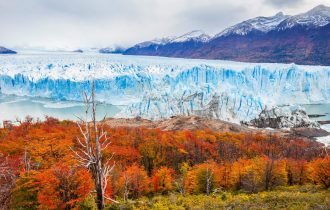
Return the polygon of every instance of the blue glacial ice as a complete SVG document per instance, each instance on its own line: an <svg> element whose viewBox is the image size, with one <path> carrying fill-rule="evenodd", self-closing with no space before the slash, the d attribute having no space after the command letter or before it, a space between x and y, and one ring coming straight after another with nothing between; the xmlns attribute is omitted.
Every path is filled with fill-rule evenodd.
<svg viewBox="0 0 330 210"><path fill-rule="evenodd" d="M133 56L89 54L51 54L22 54L7 56L0 56L0 86L2 94L11 94L23 96L44 97L59 100L82 100L82 91L89 90L91 80L95 79L97 100L117 105L127 105L118 116L123 117L129 117L140 116L151 119L165 118L175 115L200 115L235 122L242 120L250 120L259 114L263 108L289 104L330 103L330 67L322 66L303 66L292 64L262 64L222 61Z"/></svg>

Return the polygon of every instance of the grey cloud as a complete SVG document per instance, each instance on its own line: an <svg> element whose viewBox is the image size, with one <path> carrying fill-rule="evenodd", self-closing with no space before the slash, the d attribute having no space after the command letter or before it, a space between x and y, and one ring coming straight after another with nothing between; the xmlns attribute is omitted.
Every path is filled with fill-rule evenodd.
<svg viewBox="0 0 330 210"><path fill-rule="evenodd" d="M309 9L316 4L330 4L330 0L315 0L311 1L297 0L290 1L280 0L239 0L233 1L221 0L100 0L0 0L0 45L10 46L23 46L70 47L74 48L81 47L98 47L116 44L128 46L143 41L159 37L171 35L178 35L192 30L201 29L213 34L218 32L231 25L249 18L261 15L266 16L272 15L279 11L278 7L290 8L289 12L293 14Z"/></svg>
<svg viewBox="0 0 330 210"><path fill-rule="evenodd" d="M248 17L248 11L245 7L241 6L231 7L225 7L219 4L218 5L199 7L190 9L185 11L181 16L184 16L183 20L187 23L192 22L199 28L212 33L218 33L226 27L230 26L239 22L243 20Z"/></svg>
<svg viewBox="0 0 330 210"><path fill-rule="evenodd" d="M304 0L266 0L264 1L268 4L270 4L278 8L282 8L286 6L294 6L300 4L302 4L306 1Z"/></svg>

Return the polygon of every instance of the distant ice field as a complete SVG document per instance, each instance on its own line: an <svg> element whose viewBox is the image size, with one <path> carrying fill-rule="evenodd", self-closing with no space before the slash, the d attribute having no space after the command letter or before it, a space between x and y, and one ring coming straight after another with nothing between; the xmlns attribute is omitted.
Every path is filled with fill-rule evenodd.
<svg viewBox="0 0 330 210"><path fill-rule="evenodd" d="M298 65L292 64L264 63L248 63L229 61L215 60L192 59L159 57L153 56L135 56L115 54L85 53L78 53L63 52L59 53L27 53L12 55L0 55L0 75L4 75L13 76L19 74L23 75L34 81L45 78L58 79L67 79L77 81L81 81L88 80L92 78L97 79L110 79L119 76L143 73L155 75L164 75L168 74L174 76L185 70L196 67L207 67L217 69L228 69L236 71L241 71L259 66L266 69L274 71L284 69L289 69ZM329 70L330 67L316 66L309 66L299 65L300 71L311 72Z"/></svg>

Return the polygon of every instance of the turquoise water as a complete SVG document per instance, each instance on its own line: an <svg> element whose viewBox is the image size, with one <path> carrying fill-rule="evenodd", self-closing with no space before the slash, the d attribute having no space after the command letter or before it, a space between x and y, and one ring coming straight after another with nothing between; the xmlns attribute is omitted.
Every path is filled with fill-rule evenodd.
<svg viewBox="0 0 330 210"><path fill-rule="evenodd" d="M324 115L326 116L315 117L311 117L311 119L318 121L325 121L330 120L330 104L312 104L308 105L303 105L304 109L305 108L308 115Z"/></svg>
<svg viewBox="0 0 330 210"><path fill-rule="evenodd" d="M323 115L325 116L314 117L310 117L310 119L317 121L329 121L330 119L330 104L312 104L308 105L303 105L308 115ZM330 144L330 136L326 136L324 137L320 137L316 138L317 141L326 145L327 146L329 146ZM330 132L330 124L323 124L325 125L321 125L321 128L329 132Z"/></svg>
<svg viewBox="0 0 330 210"><path fill-rule="evenodd" d="M49 99L41 98L23 97L8 95L0 95L0 127L2 124L3 120L9 120L14 121L18 119L22 120L28 115L35 119L39 119L43 120L47 116L51 116L62 120L66 119L71 120L77 120L77 116L84 117L84 105L82 102L70 101L56 101ZM316 117L311 119L318 121L330 120L330 104L313 104L311 105L302 105L306 110L307 114L326 115L324 116ZM112 117L119 113L123 106L116 106L109 104L97 104L97 119L100 120L106 115L108 117Z"/></svg>
<svg viewBox="0 0 330 210"><path fill-rule="evenodd" d="M16 119L22 120L28 115L35 119L39 119L43 120L45 116L49 116L57 118L62 120L66 119L71 120L77 120L77 116L81 117L85 116L84 109L85 111L83 102L67 101L55 101L50 99L40 98L21 97L15 96L0 95L0 127L2 124L3 120L7 120L16 121ZM97 119L100 120L106 115L108 117L112 117L120 111L123 107L107 104L97 104Z"/></svg>

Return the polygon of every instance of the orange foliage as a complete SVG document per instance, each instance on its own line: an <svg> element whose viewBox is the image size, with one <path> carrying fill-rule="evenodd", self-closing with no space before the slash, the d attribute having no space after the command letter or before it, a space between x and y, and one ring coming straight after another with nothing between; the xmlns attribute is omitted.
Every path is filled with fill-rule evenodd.
<svg viewBox="0 0 330 210"><path fill-rule="evenodd" d="M330 156L328 156L324 158L318 158L310 163L311 171L311 178L314 182L323 186L326 188L329 188L330 186Z"/></svg>
<svg viewBox="0 0 330 210"><path fill-rule="evenodd" d="M173 181L173 177L174 171L171 169L163 166L154 172L154 174L152 177L152 183L154 192L157 192L164 193L169 191L172 190L173 186L172 185Z"/></svg>
<svg viewBox="0 0 330 210"><path fill-rule="evenodd" d="M136 128L112 128L105 126L105 130L111 134L111 144L104 152L103 159L108 159L113 153L116 164L115 172L108 184L106 191L107 196L122 196L126 198L137 198L150 192L150 183L154 193L164 193L176 189L183 193L210 193L219 188L227 190L238 190L242 189L249 192L271 189L280 185L287 185L304 184L311 181L329 188L329 157L324 157L330 150L316 142L292 137L288 138L272 135L245 133L223 133L206 130L186 131L163 131L158 129ZM39 190L38 197L41 207L54 208L73 206L88 194L92 185L88 172L79 168L69 147L79 145L76 138L80 135L79 130L74 122L66 121L59 121L53 118L47 118L45 122L39 122L33 123L29 118L18 126L8 129L0 129L0 170L9 175L11 179L8 183L4 177L0 175L0 206L8 202L16 179L20 179L24 172L35 171L42 186ZM64 189L70 189L69 193Z"/></svg>
<svg viewBox="0 0 330 210"><path fill-rule="evenodd" d="M38 200L41 209L65 209L74 207L78 203L85 199L89 194L93 188L93 184L89 173L85 169L79 168L70 168L64 165L55 165L55 166L40 173L37 178L42 189L38 193Z"/></svg>
<svg viewBox="0 0 330 210"><path fill-rule="evenodd" d="M149 187L150 181L148 176L145 170L136 164L135 164L125 169L127 170L123 171L119 179L118 184L119 191L123 194L127 194L127 197L133 198L137 198L141 196L142 195L146 195L149 191Z"/></svg>
<svg viewBox="0 0 330 210"><path fill-rule="evenodd" d="M198 164L196 165L188 171L187 176L185 183L185 191L188 193L205 193L209 194L210 193L215 189L220 187L221 178L219 165L212 161L208 161L208 162L202 164Z"/></svg>
<svg viewBox="0 0 330 210"><path fill-rule="evenodd" d="M285 159L286 169L287 173L288 185L297 185L297 184L301 185L307 182L308 182L308 165L306 160L301 160L287 159L286 161Z"/></svg>

